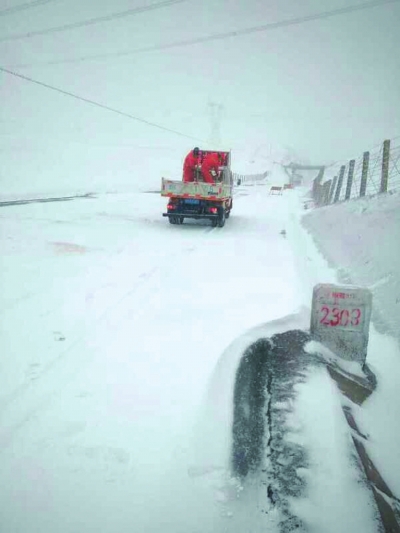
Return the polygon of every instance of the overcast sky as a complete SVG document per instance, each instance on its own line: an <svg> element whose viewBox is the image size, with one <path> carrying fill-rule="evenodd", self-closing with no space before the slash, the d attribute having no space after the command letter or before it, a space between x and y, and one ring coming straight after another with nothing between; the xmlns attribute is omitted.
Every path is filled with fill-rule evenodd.
<svg viewBox="0 0 400 533"><path fill-rule="evenodd" d="M122 183L143 181L156 185L161 175L180 177L183 156L195 145L208 147L219 131L212 124L209 102L223 106L220 121L221 148L232 148L234 171L249 170L249 162L260 146L289 147L301 158L317 164L354 157L385 139L400 135L400 1L372 8L249 34L159 50L136 52L141 49L298 18L359 4L364 0L279 0L244 0L164 1L162 7L101 22L40 35L27 34L156 4L161 0L50 0L46 1L0 0L0 65L10 70L186 135L178 136L1 72L1 154L0 179L3 189L90 187L115 187ZM12 9L30 3L30 9Z"/></svg>

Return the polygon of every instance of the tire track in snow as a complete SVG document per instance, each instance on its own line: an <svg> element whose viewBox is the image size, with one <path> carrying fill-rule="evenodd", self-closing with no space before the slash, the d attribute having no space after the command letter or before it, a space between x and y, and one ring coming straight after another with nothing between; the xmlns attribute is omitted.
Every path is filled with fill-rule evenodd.
<svg viewBox="0 0 400 533"><path fill-rule="evenodd" d="M105 321L108 321L108 327L113 319L118 322L118 316L112 316L119 313L121 307L132 295L137 294L143 289L140 301L146 303L130 316L130 319L139 317L150 307L155 290L149 290L146 286L154 277L157 273L168 268L173 269L176 258L199 249L206 244L206 236L219 228L210 227L202 231L198 238L199 242L188 249L186 241L175 253L171 254L169 250L165 253L161 263L140 275L140 279L119 299L107 307L100 316L91 324L87 330L51 361L43 367L42 371L35 376L35 380L24 383L17 387L13 391L2 404L0 408L0 422L2 426L0 430L0 449L5 449L12 441L16 433L35 417L35 415L48 406L55 395L67 385L82 370L83 364L87 365L91 361L91 356L84 360L78 355L68 359L67 355L84 342L89 337L93 335L95 329L103 326Z"/></svg>
<svg viewBox="0 0 400 533"><path fill-rule="evenodd" d="M118 307L124 300L133 294L141 285L145 283L164 267L166 263L170 263L176 257L186 252L192 252L199 248L200 245L193 245L189 248L185 247L168 256L164 256L162 264L154 267L146 271L139 274L137 283L127 292L120 298L105 308L101 315L90 324L89 331L87 330L81 335L72 340L65 349L60 352L54 359L45 365L40 373L35 373L35 382L39 379L55 366L58 361L64 357L71 350L86 338L90 333L90 329L101 323L113 309ZM31 380L16 387L13 392L0 402L0 418L2 413L15 398L25 390L34 386ZM199 239L217 229L210 227L201 232ZM115 255L120 256L126 250L128 246L126 246ZM47 313L51 314L51 308ZM31 294L36 295L36 293Z"/></svg>

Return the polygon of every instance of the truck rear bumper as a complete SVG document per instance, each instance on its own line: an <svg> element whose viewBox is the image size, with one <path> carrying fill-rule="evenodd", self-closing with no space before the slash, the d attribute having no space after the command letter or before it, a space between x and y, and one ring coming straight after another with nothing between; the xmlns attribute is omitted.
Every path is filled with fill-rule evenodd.
<svg viewBox="0 0 400 533"><path fill-rule="evenodd" d="M218 218L218 214L202 214L188 213L176 212L173 212L169 213L163 213L162 216L165 217L180 217L196 219L216 219Z"/></svg>

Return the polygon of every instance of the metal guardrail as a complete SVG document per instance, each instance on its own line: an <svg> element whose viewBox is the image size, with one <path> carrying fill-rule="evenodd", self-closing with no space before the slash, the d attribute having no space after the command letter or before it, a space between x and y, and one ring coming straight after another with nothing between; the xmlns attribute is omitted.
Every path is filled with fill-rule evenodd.
<svg viewBox="0 0 400 533"><path fill-rule="evenodd" d="M235 184L253 184L265 180L268 175L268 172L263 172L265 173L246 175L239 174L237 173L233 173L233 180Z"/></svg>

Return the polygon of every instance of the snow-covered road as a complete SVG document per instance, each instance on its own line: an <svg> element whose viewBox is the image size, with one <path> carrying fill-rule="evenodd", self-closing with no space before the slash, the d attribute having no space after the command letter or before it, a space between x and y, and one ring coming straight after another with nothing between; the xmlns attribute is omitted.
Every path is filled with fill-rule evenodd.
<svg viewBox="0 0 400 533"><path fill-rule="evenodd" d="M265 513L265 494L259 486L244 487L238 500L229 498L238 491L228 476L230 425L229 414L210 426L202 418L211 405L224 404L216 419L231 405L233 377L240 354L253 339L269 333L265 324L296 312L310 303L312 282L335 281L334 274L325 268L322 280L319 259L303 252L307 237L296 224L300 203L296 193L288 190L283 197L268 196L266 187L250 191L244 187L236 196L232 216L222 229L194 222L172 227L161 215L166 202L156 194L111 194L92 199L1 208L1 283L0 494L0 531L6 533L114 533L247 532L275 531L275 513ZM298 423L306 428L314 389L318 406L316 416L322 425L326 415L335 421L325 426L330 433L320 442L304 438L317 467L324 471L315 481L335 475L335 469L343 461L337 480L353 498L340 497L335 509L348 530L326 522L329 505L325 500L324 517L304 506L297 511L324 531L377 532L368 491L360 488L355 468L350 463L350 438L340 411L339 394L327 384L327 376L314 371L309 376L314 388L299 390ZM329 436L335 435L335 458L323 465L321 458ZM320 486L314 481L308 506L321 506ZM308 313L302 310L297 327L307 327ZM345 506L356 506L360 512L354 516ZM326 497L334 498L333 488Z"/></svg>

